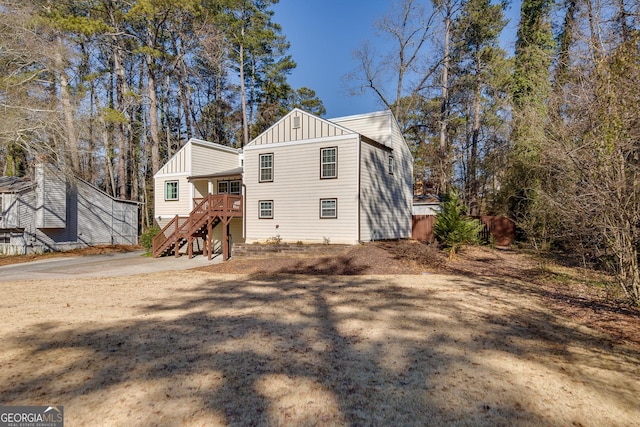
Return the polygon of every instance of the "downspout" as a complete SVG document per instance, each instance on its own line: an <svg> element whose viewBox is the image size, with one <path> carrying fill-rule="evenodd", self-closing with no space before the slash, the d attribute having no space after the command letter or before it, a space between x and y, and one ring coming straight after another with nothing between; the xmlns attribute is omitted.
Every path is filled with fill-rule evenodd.
<svg viewBox="0 0 640 427"><path fill-rule="evenodd" d="M242 234L243 240L247 241L246 240L246 193L247 191L246 186L244 183L244 178L243 176L242 183L243 191L242 198L243 196L242 205L243 209L242 224L243 224L242 229Z"/></svg>
<svg viewBox="0 0 640 427"><path fill-rule="evenodd" d="M358 136L357 145L357 163L356 167L357 179L357 212L357 242L361 242L361 146L362 142L359 134Z"/></svg>

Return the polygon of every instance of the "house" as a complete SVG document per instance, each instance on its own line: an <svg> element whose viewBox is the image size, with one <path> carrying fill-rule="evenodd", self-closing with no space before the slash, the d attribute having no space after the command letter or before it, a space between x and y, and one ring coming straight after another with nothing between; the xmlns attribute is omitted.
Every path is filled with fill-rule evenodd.
<svg viewBox="0 0 640 427"><path fill-rule="evenodd" d="M355 244L359 242L383 239L407 238L411 237L413 159L395 119L390 111L385 111L326 120L295 108L241 150L192 139L155 175L155 219L164 230L158 237L154 251L155 256L174 251L176 246L185 246L189 252L197 238L204 237L203 247L209 254L222 251L226 258L230 245L235 242L253 243L274 240L289 242ZM204 209L209 211L210 221L204 219Z"/></svg>
<svg viewBox="0 0 640 427"><path fill-rule="evenodd" d="M115 199L92 185L78 178L69 178L53 167L37 164L35 172L35 179L8 177L0 177L0 254L21 254L65 250L101 244L137 244L138 234L138 203L129 201Z"/></svg>

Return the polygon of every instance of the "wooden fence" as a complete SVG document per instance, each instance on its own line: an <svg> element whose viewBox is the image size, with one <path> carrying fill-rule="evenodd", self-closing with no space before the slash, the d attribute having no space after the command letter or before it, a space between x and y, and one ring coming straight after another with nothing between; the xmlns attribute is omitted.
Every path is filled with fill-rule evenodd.
<svg viewBox="0 0 640 427"><path fill-rule="evenodd" d="M515 223L511 220L505 217L499 216L481 216L476 219L480 219L484 226L481 235L482 240L488 242L492 236L497 246L510 246L515 240L515 234L516 230ZM430 242L435 240L433 233L433 226L435 222L435 215L414 215L412 222L412 239Z"/></svg>

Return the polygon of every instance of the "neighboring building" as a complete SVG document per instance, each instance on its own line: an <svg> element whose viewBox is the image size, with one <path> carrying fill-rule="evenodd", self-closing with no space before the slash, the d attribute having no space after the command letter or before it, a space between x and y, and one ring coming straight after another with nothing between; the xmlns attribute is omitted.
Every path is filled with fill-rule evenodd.
<svg viewBox="0 0 640 427"><path fill-rule="evenodd" d="M227 199L242 203L242 211L229 214L217 212L219 222L228 223L229 227L209 237L215 250L219 250L227 232L232 242L262 242L275 238L286 242L354 244L365 241L411 237L413 159L393 115L388 111L325 120L295 108L288 114L252 141L241 151L198 140L191 140L155 175L156 219L160 226L166 226L171 218L189 213L206 194L216 195L222 204L220 194L230 194ZM178 218L160 240L188 243L187 227L207 235L202 224L183 225ZM166 245L165 252L172 250Z"/></svg>
<svg viewBox="0 0 640 427"><path fill-rule="evenodd" d="M416 216L433 215L437 215L441 210L440 202L437 196L428 196L414 196L413 205L413 215Z"/></svg>
<svg viewBox="0 0 640 427"><path fill-rule="evenodd" d="M138 244L138 203L115 199L87 182L76 178L68 178L55 168L38 165L35 172L35 182L27 178L0 177L0 254L21 254L72 249L101 244Z"/></svg>

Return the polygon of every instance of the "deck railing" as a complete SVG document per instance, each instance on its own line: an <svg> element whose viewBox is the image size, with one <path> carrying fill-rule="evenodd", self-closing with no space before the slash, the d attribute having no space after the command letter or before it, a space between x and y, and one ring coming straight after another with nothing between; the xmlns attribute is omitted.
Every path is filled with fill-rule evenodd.
<svg viewBox="0 0 640 427"><path fill-rule="evenodd" d="M208 195L207 197L199 199L194 199L195 206L188 217L176 215L153 239L153 256L157 257L172 245L177 245L181 239L191 242L196 233L203 233L202 228L212 220L216 218L227 224L232 217L241 217L243 209L242 204L242 196L224 194L222 195ZM178 247L174 247L177 256Z"/></svg>

